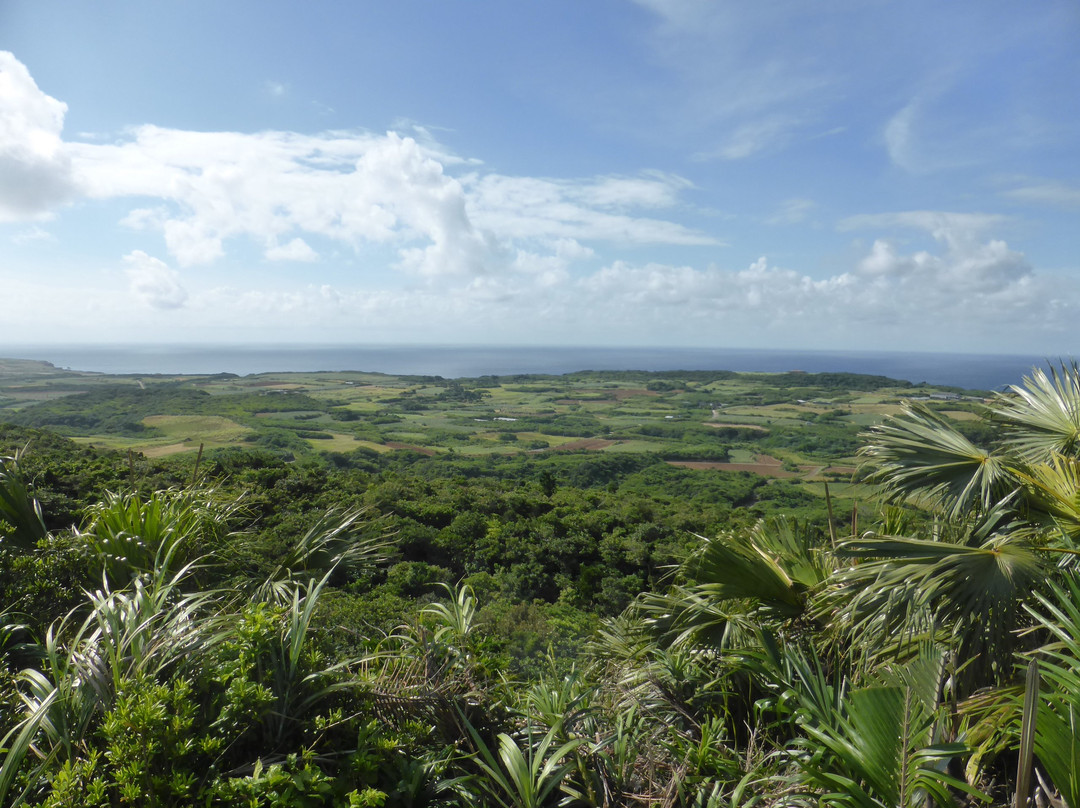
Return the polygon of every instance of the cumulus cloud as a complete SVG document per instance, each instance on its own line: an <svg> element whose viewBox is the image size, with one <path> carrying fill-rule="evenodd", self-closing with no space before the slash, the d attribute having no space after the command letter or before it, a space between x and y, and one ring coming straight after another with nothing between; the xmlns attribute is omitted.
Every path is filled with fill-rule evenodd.
<svg viewBox="0 0 1080 808"><path fill-rule="evenodd" d="M944 244L938 250L906 252L885 239L878 239L850 269L819 277L770 263L763 257L742 268L710 267L616 261L584 275L570 273L555 257L522 253L513 260L517 272L496 276L480 276L446 286L393 289L327 289L313 286L287 293L223 291L200 302L208 307L203 315L255 323L284 316L297 327L314 322L325 328L360 323L374 333L389 333L402 322L421 323L435 334L453 333L460 340L486 340L495 332L507 338L565 342L569 333L579 342L625 341L629 333L644 344L759 345L764 333L774 344L805 345L806 333L814 333L816 346L876 348L898 347L933 349L948 340L950 348L1019 349L1023 336L1070 332L1079 313L1077 284L1032 272L1022 255L993 239L957 251Z"/></svg>
<svg viewBox="0 0 1080 808"><path fill-rule="evenodd" d="M73 194L70 160L60 137L67 106L39 89L26 67L9 52L0 51L0 221L30 220L47 217L53 208L69 200Z"/></svg>
<svg viewBox="0 0 1080 808"><path fill-rule="evenodd" d="M841 230L913 228L927 232L940 246L939 251L920 250L906 254L889 238L876 238L869 252L859 263L857 272L868 296L880 300L890 317L909 316L917 320L928 312L949 312L959 320L966 316L979 317L981 311L1025 311L1030 315L1036 303L1035 290L1051 299L1059 298L1062 290L1053 290L1044 277L1039 279L1023 254L1009 248L1005 241L987 237L986 232L1008 220L997 215L925 211L905 212L851 217L840 222ZM896 301L890 308L884 305L889 299Z"/></svg>
<svg viewBox="0 0 1080 808"><path fill-rule="evenodd" d="M935 300L947 300L953 296L1000 292L1010 289L1032 274L1032 270L1022 254L1009 249L1005 241L993 240L987 243L949 249L944 255L935 255L923 250L909 255L900 254L888 240L879 239L874 242L870 252L859 264L859 271L866 277L886 281L890 286L911 285L924 294L929 291ZM935 305L930 300L927 305Z"/></svg>
<svg viewBox="0 0 1080 808"><path fill-rule="evenodd" d="M398 252L397 268L422 278L472 278L499 272L532 272L548 258L547 276L590 254L588 242L688 245L717 245L712 236L642 212L674 207L692 183L674 174L646 170L639 175L568 179L518 177L480 171L476 161L455 157L438 144L428 130L414 128L418 137L340 130L314 135L277 131L255 133L186 131L147 125L134 127L113 143L94 139L67 143L60 138L66 106L38 90L26 68L9 53L0 56L0 218L39 218L75 196L96 200L131 199L132 209L121 220L125 226L160 233L168 252L180 267L214 262L228 254L232 242L242 239L262 245L266 259L277 261L312 261L318 257L308 240L313 236L356 249L368 244L387 245Z"/></svg>
<svg viewBox="0 0 1080 808"><path fill-rule="evenodd" d="M1036 274L1025 256L990 234L1008 219L990 214L937 211L908 211L850 217L839 224L842 231L916 229L932 237L933 249L907 250L889 237L876 237L868 251L850 269L821 278L770 265L762 258L743 270L660 265L634 266L618 261L579 282L591 311L621 305L645 319L663 310L675 308L681 321L699 323L713 319L725 323L729 332L737 328L777 328L803 334L813 331L820 340L862 330L860 345L873 344L885 328L903 329L907 340L918 343L953 332L960 323L990 341L1016 328L1069 329L1080 299L1075 281Z"/></svg>
<svg viewBox="0 0 1080 808"><path fill-rule="evenodd" d="M298 232L312 234L348 244L383 243L399 245L400 268L427 277L477 275L509 266L518 239L537 244L561 241L689 245L718 245L716 238L670 221L630 212L674 206L690 182L675 175L649 171L639 176L562 180L470 173L458 178L447 173L445 165L416 140L396 134L338 133L310 136L279 132L253 134L188 132L145 126L134 129L131 140L118 144L70 144L77 177L84 194L93 198L142 197L157 200L156 205L136 208L122 221L130 227L161 231L169 251L182 266L212 262L225 254L227 240L245 236L274 245ZM285 257L273 245L266 257Z"/></svg>
<svg viewBox="0 0 1080 808"><path fill-rule="evenodd" d="M72 144L77 175L84 192L93 198L150 197L167 203L133 210L124 224L161 231L169 251L182 266L210 262L224 255L228 239L245 236L273 243L299 231L355 245L366 242L400 244L400 267L426 277L477 275L508 265L514 239L682 244L716 244L715 239L670 221L628 214L628 209L671 207L689 183L681 177L651 171L637 177L604 177L586 180L556 180L471 173L460 179L447 174L443 165L415 140L398 134L332 133L314 137L274 131L256 134L191 132L144 126L134 130L132 140L117 145ZM294 238L290 249L271 246L267 258L312 258Z"/></svg>
<svg viewBox="0 0 1080 808"><path fill-rule="evenodd" d="M275 245L267 248L264 253L266 258L273 261L284 261L311 262L318 259L318 253L301 238L294 238L287 245Z"/></svg>
<svg viewBox="0 0 1080 808"><path fill-rule="evenodd" d="M140 250L135 250L124 257L125 269L131 293L144 304L155 309L176 309L182 307L187 299L187 293L180 283L178 274L159 259L155 258Z"/></svg>
<svg viewBox="0 0 1080 808"><path fill-rule="evenodd" d="M931 348L946 338L955 342L957 325L963 324L974 344L991 345L1019 329L1067 331L1078 311L1076 285L1059 279L1036 276L1020 254L1008 249L1004 242L992 241L968 251L904 254L887 242L879 240L853 270L821 278L771 265L763 258L740 270L660 265L633 266L618 261L580 282L580 308L587 306L591 317L608 322L619 316L630 316L645 330L648 323L686 339L711 333L752 343L764 332L800 340L812 332L818 344L852 345L852 338L862 347L887 347L891 339L902 338L904 345Z"/></svg>
<svg viewBox="0 0 1080 808"><path fill-rule="evenodd" d="M729 321L732 317L761 324L775 320L789 320L793 317L823 318L849 300L853 278L848 274L818 281L795 271L769 265L763 256L743 270L707 269L701 270L690 267L654 264L638 267L622 262L616 262L582 281L581 288L590 294L594 305L618 301L643 309L651 307L677 307L680 312L696 320L721 317Z"/></svg>
<svg viewBox="0 0 1080 808"><path fill-rule="evenodd" d="M244 236L272 243L299 230L350 244L427 241L427 247L403 246L401 266L425 275L456 274L481 268L487 261L488 242L468 218L461 183L444 173L441 163L426 155L416 141L396 134L334 133L316 137L280 132L252 134L191 132L146 126L136 129L132 140L118 145L72 144L78 178L86 194L94 198L149 197L169 203L135 210L124 221L128 226L161 230L168 249L182 266L209 262L223 256L227 239ZM267 257L313 257L294 238L289 249L271 247Z"/></svg>

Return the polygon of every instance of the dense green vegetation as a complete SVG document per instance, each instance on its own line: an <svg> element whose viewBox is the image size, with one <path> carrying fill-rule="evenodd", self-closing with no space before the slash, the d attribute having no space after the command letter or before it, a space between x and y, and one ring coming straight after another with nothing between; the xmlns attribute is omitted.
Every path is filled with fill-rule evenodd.
<svg viewBox="0 0 1080 808"><path fill-rule="evenodd" d="M869 377L679 373L465 380L379 378L380 389L356 395L340 379L319 388L260 395L229 378L144 384L98 378L88 391L18 403L0 432L0 768L0 805L494 806L747 805L914 806L1011 802L1019 782L1047 803L1076 808L1080 712L1080 451L1080 372L1069 368L994 399L982 410L952 397L894 404L898 383ZM125 423L151 430L191 424L230 437L157 457L127 451L145 436ZM825 501L822 470L856 452L865 483ZM541 436L573 438L572 429L593 443L559 452L526 448ZM56 434L57 428L100 444L111 433L118 449L92 449ZM1019 740L1024 725L1033 726L1034 770ZM369 446L344 443L342 427L371 436ZM777 458L764 463L748 447L774 450Z"/></svg>

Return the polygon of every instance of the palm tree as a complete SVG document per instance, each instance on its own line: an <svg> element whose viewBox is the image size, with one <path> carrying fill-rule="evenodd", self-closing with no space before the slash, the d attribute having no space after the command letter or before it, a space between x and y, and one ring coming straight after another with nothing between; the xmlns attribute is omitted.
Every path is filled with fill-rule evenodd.
<svg viewBox="0 0 1080 808"><path fill-rule="evenodd" d="M1032 602L1041 585L1079 552L1073 541L1080 533L1080 372L1075 363L1045 372L1038 369L1007 393L997 393L982 417L997 433L988 448L976 446L948 421L919 404L906 404L901 414L866 432L867 443L860 452L862 479L878 485L883 502L912 504L927 510L933 520L928 532L913 536L865 535L839 545L837 553L854 564L833 579L834 592L823 604L836 609L849 637L898 638L891 647L932 638L949 643L967 667L968 689L1014 678L1011 656L1018 628L1030 621L1023 606Z"/></svg>
<svg viewBox="0 0 1080 808"><path fill-rule="evenodd" d="M1023 606L1038 589L1053 567L1035 551L1029 528L1015 519L1011 498L1006 498L988 511L925 537L913 538L868 534L839 543L835 556L850 563L830 577L829 584L814 603L814 613L844 651L871 668L880 662L913 656L928 641L948 646L962 666L952 681L959 697L983 685L1012 679L1016 630L1027 622Z"/></svg>
<svg viewBox="0 0 1080 808"><path fill-rule="evenodd" d="M1007 393L997 393L982 415L982 422L998 432L988 448L976 446L951 423L919 403L905 403L901 413L864 433L866 441L859 453L861 458L860 475L865 481L876 484L883 501L911 503L953 520L969 514L985 511L1015 491L1021 492L1015 507L1026 516L1025 507L1039 506L1025 495L1025 484L1032 471L1080 459L1080 368L1074 363L1049 372L1037 369Z"/></svg>

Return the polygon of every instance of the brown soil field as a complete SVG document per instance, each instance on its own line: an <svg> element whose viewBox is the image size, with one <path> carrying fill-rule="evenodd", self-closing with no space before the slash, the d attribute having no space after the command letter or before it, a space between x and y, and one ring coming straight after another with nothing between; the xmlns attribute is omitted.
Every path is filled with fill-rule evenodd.
<svg viewBox="0 0 1080 808"><path fill-rule="evenodd" d="M755 463L760 465L773 466L777 467L782 466L782 461L766 454L759 454L755 456Z"/></svg>
<svg viewBox="0 0 1080 808"><path fill-rule="evenodd" d="M705 461L667 461L672 465L695 469L710 469L728 471L746 471L764 476L779 478L790 478L799 476L799 474L783 469L781 460L765 454L759 454L754 457L754 463L729 463ZM814 467L800 467L804 472Z"/></svg>

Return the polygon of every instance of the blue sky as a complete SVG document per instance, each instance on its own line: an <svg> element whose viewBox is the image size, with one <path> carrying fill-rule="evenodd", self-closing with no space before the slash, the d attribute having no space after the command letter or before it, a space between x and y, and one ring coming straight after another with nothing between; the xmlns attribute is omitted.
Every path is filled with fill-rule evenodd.
<svg viewBox="0 0 1080 808"><path fill-rule="evenodd" d="M99 4L6 0L0 7L0 279L5 291L0 343L119 342L546 344L922 350L1066 354L1080 352L1080 163L1080 11L1074 2L975 2L612 0L517 2L112 2Z"/></svg>

